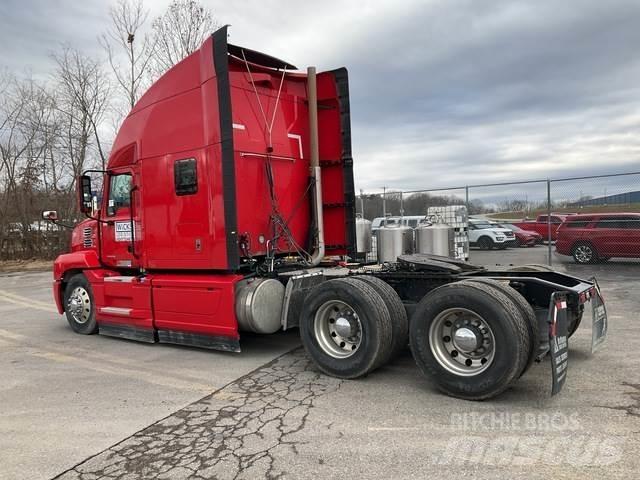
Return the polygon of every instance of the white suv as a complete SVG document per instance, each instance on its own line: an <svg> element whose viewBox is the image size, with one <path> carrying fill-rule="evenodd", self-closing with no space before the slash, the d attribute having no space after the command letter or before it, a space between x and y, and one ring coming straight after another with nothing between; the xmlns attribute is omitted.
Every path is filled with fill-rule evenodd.
<svg viewBox="0 0 640 480"><path fill-rule="evenodd" d="M486 220L474 219L469 219L469 240L470 246L476 246L484 250L488 250L493 248L504 249L515 240L514 232L508 229L498 227Z"/></svg>

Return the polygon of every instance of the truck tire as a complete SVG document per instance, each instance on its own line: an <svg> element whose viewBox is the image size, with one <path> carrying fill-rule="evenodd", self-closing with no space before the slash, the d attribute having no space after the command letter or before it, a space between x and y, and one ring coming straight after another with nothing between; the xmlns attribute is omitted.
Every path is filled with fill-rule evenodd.
<svg viewBox="0 0 640 480"><path fill-rule="evenodd" d="M530 368L534 361L537 351L540 333L538 321L534 309L519 292L510 286L502 282L496 280L485 278L471 278L463 282L474 282L484 284L494 288L508 297L516 306L520 311L526 321L529 339L529 355L526 363L519 375L520 378Z"/></svg>
<svg viewBox="0 0 640 480"><path fill-rule="evenodd" d="M408 347L408 319L407 314L401 299L394 289L388 284L379 278L369 275L359 275L348 278L355 280L365 282L375 289L382 298L388 309L391 317L392 325L392 346L391 359Z"/></svg>
<svg viewBox="0 0 640 480"><path fill-rule="evenodd" d="M596 250L591 243L587 242L579 242L574 245L572 249L572 256L575 262L579 264L592 264L598 262L598 256Z"/></svg>
<svg viewBox="0 0 640 480"><path fill-rule="evenodd" d="M494 397L507 389L523 370L529 358L529 339L527 323L514 303L503 293L490 286L478 283L455 282L436 288L422 298L410 320L410 344L416 363L422 372L433 379L439 389L450 396L470 400L482 400Z"/></svg>
<svg viewBox="0 0 640 480"><path fill-rule="evenodd" d="M64 293L64 308L66 317L69 324L76 333L88 335L97 333L98 327L95 316L95 307L94 298L91 286L86 277L80 273L71 277L66 286Z"/></svg>
<svg viewBox="0 0 640 480"><path fill-rule="evenodd" d="M313 288L309 293L302 311L299 325L301 340L305 349L319 370L331 376L347 379L362 377L380 366L389 359L392 348L392 329L389 311L382 298L373 287L361 281L342 279L333 279L325 282Z"/></svg>
<svg viewBox="0 0 640 480"><path fill-rule="evenodd" d="M477 243L478 247L482 250L491 250L494 246L494 242L490 237L486 236L483 236L478 239Z"/></svg>

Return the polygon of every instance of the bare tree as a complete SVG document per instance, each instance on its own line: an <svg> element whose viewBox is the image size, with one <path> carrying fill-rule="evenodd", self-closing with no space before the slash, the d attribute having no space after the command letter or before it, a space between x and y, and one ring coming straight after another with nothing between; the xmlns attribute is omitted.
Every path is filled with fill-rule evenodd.
<svg viewBox="0 0 640 480"><path fill-rule="evenodd" d="M32 79L18 80L14 78L5 86L0 107L1 116L0 145L0 245L5 254L8 240L11 245L10 250L14 255L18 252L24 256L31 257L37 250L37 243L31 241L33 221L37 219L43 185L47 185L43 168L47 152L51 151L55 136L52 131L56 114L51 93Z"/></svg>
<svg viewBox="0 0 640 480"><path fill-rule="evenodd" d="M151 36L140 33L148 17L148 11L144 9L142 0L118 0L116 4L110 7L109 12L111 20L111 25L104 35L99 36L99 41L107 53L110 65L118 84L126 94L129 107L133 108L148 80L148 70L154 51L154 43ZM118 51L126 56L126 62L123 66L118 59Z"/></svg>
<svg viewBox="0 0 640 480"><path fill-rule="evenodd" d="M63 46L60 52L52 55L57 65L56 74L59 83L57 109L63 114L65 133L65 140L74 176L79 175L83 169L88 157L90 146L95 145L103 169L105 168L106 158L99 132L99 127L104 120L109 103L110 92L111 88L107 78L99 62L84 55L80 52L68 46Z"/></svg>
<svg viewBox="0 0 640 480"><path fill-rule="evenodd" d="M211 11L202 6L198 0L173 0L163 15L155 19L152 24L154 35L155 52L153 57L154 73L158 76L163 73L199 48L204 41L218 26Z"/></svg>

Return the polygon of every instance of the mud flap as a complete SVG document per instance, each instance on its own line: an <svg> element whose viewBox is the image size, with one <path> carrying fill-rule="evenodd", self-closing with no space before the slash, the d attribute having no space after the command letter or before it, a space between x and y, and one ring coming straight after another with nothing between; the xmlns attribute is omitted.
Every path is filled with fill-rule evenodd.
<svg viewBox="0 0 640 480"><path fill-rule="evenodd" d="M592 339L591 352L594 353L599 349L606 339L608 324L607 314L605 304L601 294L600 288L595 278L591 279L591 280L595 285L591 292L592 316Z"/></svg>
<svg viewBox="0 0 640 480"><path fill-rule="evenodd" d="M549 340L552 374L552 396L560 392L565 382L568 368L568 332L567 309L566 294L562 292L555 292L551 297L549 312Z"/></svg>

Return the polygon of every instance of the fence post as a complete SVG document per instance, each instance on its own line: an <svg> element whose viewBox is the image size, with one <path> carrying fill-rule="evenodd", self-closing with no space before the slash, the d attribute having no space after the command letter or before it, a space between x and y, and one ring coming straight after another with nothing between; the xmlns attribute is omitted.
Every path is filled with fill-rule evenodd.
<svg viewBox="0 0 640 480"><path fill-rule="evenodd" d="M550 179L547 179L547 234L548 256L548 265L552 267L552 253L551 234L552 230L551 229L551 183Z"/></svg>
<svg viewBox="0 0 640 480"><path fill-rule="evenodd" d="M386 228L387 224L386 207L386 187L383 187L383 197L382 201L383 213L383 224Z"/></svg>
<svg viewBox="0 0 640 480"><path fill-rule="evenodd" d="M467 186L469 185L465 186L465 206L467 211L467 215L469 215L469 186Z"/></svg>

